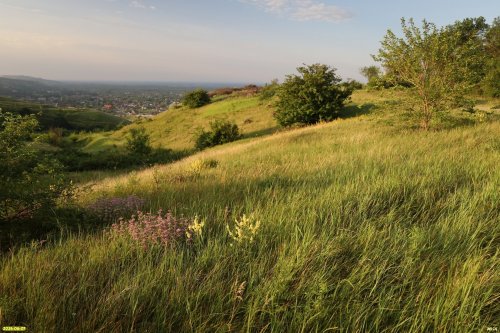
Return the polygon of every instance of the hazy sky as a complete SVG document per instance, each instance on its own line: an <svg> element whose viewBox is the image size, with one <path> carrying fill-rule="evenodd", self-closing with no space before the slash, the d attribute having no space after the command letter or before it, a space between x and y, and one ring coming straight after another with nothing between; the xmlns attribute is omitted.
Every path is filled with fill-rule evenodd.
<svg viewBox="0 0 500 333"><path fill-rule="evenodd" d="M500 0L252 0L0 0L0 75L19 74L62 80L198 81L225 82L266 82L292 72L303 63L326 63L337 68L341 77L360 79L359 67L373 63L369 54L376 53L380 41L388 28L399 31L400 17L425 18L442 26L467 17L485 16L489 22L500 13Z"/></svg>

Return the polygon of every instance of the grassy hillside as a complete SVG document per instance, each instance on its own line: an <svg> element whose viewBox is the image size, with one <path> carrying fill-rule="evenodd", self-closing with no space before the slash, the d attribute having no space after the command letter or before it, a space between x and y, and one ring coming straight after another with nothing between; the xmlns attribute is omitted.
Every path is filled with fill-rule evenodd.
<svg viewBox="0 0 500 333"><path fill-rule="evenodd" d="M49 106L14 100L9 98L0 97L0 107L3 111L25 115L30 114L39 114L37 118L42 129L48 129L54 127L63 128L69 130L81 130L85 131L98 130L112 130L122 125L130 123L129 121L123 118L92 109L61 109Z"/></svg>
<svg viewBox="0 0 500 333"><path fill-rule="evenodd" d="M216 331L299 332L321 331L358 332L473 332L499 326L498 296L500 188L500 123L495 120L433 132L403 130L394 122L401 117L397 100L378 92L374 103L367 92L357 94L359 104L349 107L351 118L231 144L202 152L174 164L101 180L79 197L82 206L102 196L123 197L133 194L146 200L146 210L170 209L174 215L192 218L196 215L206 220L203 235L192 244L144 249L129 239L100 234L75 236L44 248L36 244L0 259L0 325L23 324L33 331L100 332ZM230 237L227 227L234 231L235 219L241 220L243 214L261 223L252 241L241 244ZM217 112L217 104L192 112L197 120ZM239 119L248 117L244 108L233 115ZM256 101L255 112L263 112Z"/></svg>
<svg viewBox="0 0 500 333"><path fill-rule="evenodd" d="M80 139L87 141L83 150L89 152L95 152L110 149L115 145L119 147L125 143L125 138L129 130L134 127L143 126L151 136L153 146L157 146L177 150L186 150L193 149L198 128L208 128L211 120L218 119L227 119L235 122L245 137L253 137L271 133L276 130L276 123L272 116L272 108L265 102L260 101L258 97L231 97L197 109L187 109L183 108L166 111L150 120L144 121L127 126L116 132L101 133L83 137Z"/></svg>

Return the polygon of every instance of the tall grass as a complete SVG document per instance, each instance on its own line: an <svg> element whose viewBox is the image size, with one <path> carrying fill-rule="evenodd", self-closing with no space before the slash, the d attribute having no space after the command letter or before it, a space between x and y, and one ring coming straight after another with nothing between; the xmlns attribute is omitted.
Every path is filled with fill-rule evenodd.
<svg viewBox="0 0 500 333"><path fill-rule="evenodd" d="M473 332L499 326L499 250L500 126L499 122L436 132L399 132L369 117L363 116L233 144L209 150L174 164L101 181L80 202L85 205L104 195L111 197L134 195L145 198L150 210L170 209L175 216L200 216L205 219L203 237L193 245L173 248L152 247L145 250L131 242L108 238L105 234L75 235L66 240L44 247L34 244L0 259L0 325L26 325L32 332L204 332L208 331L283 332ZM250 242L235 242L226 229L233 230L244 214L261 222ZM214 168L192 168L200 160L217 161Z"/></svg>

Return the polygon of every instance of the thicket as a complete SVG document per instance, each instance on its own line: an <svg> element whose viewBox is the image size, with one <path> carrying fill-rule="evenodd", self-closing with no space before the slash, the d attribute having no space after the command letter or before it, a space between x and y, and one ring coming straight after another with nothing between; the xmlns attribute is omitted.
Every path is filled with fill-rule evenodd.
<svg viewBox="0 0 500 333"><path fill-rule="evenodd" d="M12 221L32 217L39 212L50 208L67 187L61 173L62 169L60 164L54 159L42 156L40 152L33 147L34 142L33 137L38 126L38 122L33 115L27 116L14 115L9 113L0 113L0 221Z"/></svg>
<svg viewBox="0 0 500 333"><path fill-rule="evenodd" d="M129 135L126 139L127 143L126 147L129 153L138 157L145 157L149 155L152 151L150 134L146 133L146 129L143 127L133 128L129 130Z"/></svg>
<svg viewBox="0 0 500 333"><path fill-rule="evenodd" d="M197 89L195 90L190 92L185 95L182 100L183 105L184 105L190 108L196 108L209 104L211 100L209 95L207 91L203 89Z"/></svg>
<svg viewBox="0 0 500 333"><path fill-rule="evenodd" d="M240 138L239 128L236 124L225 120L216 120L211 122L210 123L210 130L206 131L203 129L200 130L197 136L195 145L196 149L200 150L222 144L228 143L236 140Z"/></svg>

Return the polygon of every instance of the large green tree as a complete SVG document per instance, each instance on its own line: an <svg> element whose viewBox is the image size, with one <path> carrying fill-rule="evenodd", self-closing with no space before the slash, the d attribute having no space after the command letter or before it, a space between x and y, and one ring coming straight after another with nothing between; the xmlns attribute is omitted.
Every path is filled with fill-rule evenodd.
<svg viewBox="0 0 500 333"><path fill-rule="evenodd" d="M352 91L348 86L340 84L341 78L335 73L336 69L324 64L313 64L313 65L298 67L299 75L288 75L283 83L278 90L278 97L279 97L274 115L280 125L285 126L290 126L296 124L312 124L322 121L330 121L338 117L344 103L351 95Z"/></svg>
<svg viewBox="0 0 500 333"><path fill-rule="evenodd" d="M403 37L399 37L389 30L381 43L381 47L374 59L380 62L387 71L390 80L408 82L411 87L409 91L412 98L411 108L420 120L420 126L424 129L430 129L431 121L436 112L445 111L457 105L459 101L463 102L465 94L480 81L484 75L483 71L485 58L484 47L484 34L487 28L484 18L463 20L442 28L437 28L434 24L424 20L421 27L417 27L411 18L408 22L402 18Z"/></svg>

